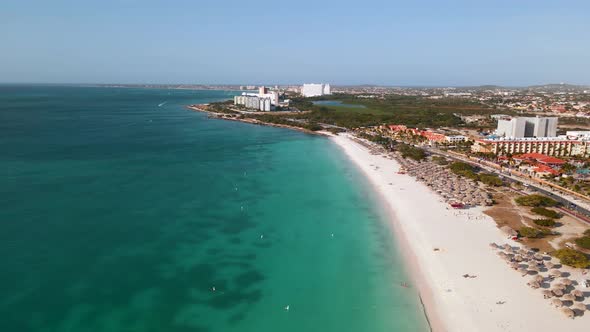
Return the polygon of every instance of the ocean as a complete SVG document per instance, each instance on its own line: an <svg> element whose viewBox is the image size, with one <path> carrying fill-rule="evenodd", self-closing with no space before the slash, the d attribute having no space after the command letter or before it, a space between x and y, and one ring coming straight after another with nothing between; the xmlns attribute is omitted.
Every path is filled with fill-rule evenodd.
<svg viewBox="0 0 590 332"><path fill-rule="evenodd" d="M0 306L0 331L20 332L111 331L205 332L224 331L428 331L416 289L401 287L400 282L412 283L373 192L361 174L338 147L325 138L280 128L265 127L208 118L205 114L186 110L185 105L230 99L236 92L67 86L0 86Z"/></svg>

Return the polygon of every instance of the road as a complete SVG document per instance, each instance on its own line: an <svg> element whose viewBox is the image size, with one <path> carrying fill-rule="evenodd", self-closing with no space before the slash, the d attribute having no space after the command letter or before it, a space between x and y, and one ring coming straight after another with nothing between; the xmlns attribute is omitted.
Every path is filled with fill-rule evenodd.
<svg viewBox="0 0 590 332"><path fill-rule="evenodd" d="M561 203L563 207L558 210L576 217L590 224L590 209L580 206L577 201L563 196L543 188L536 184L528 182L524 179L509 174L503 173L501 171L473 161L466 158L462 158L449 154L444 151L431 147L427 147L424 149L430 153L440 155L450 159L467 163L478 167L488 172L496 174L508 182L519 183L530 189L543 194ZM525 192L517 191L522 194L526 194Z"/></svg>

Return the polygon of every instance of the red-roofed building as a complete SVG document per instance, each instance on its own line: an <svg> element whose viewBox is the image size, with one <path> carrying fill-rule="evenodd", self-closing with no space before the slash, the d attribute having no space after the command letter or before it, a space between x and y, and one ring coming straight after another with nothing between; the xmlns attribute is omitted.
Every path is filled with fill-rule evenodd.
<svg viewBox="0 0 590 332"><path fill-rule="evenodd" d="M538 153L524 153L526 154L521 154L513 156L514 160L519 163L525 161L534 162L532 163L537 163L549 166L560 166L566 163L564 160L557 158Z"/></svg>
<svg viewBox="0 0 590 332"><path fill-rule="evenodd" d="M392 131L396 132L401 131L406 131L408 129L407 126L403 125L388 125L388 128Z"/></svg>
<svg viewBox="0 0 590 332"><path fill-rule="evenodd" d="M548 166L544 165L537 165L534 169L533 167L533 172L536 173L537 176L544 176L548 175L555 176L559 176L561 173L558 171Z"/></svg>

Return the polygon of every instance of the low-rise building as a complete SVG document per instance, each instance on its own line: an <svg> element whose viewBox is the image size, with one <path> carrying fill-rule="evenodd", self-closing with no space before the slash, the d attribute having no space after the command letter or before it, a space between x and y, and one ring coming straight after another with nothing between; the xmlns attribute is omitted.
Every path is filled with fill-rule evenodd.
<svg viewBox="0 0 590 332"><path fill-rule="evenodd" d="M484 139L476 140L472 147L472 152L491 153L498 155L536 153L552 156L588 156L589 152L588 141L582 140L572 140L565 137L549 137L545 138L504 138Z"/></svg>
<svg viewBox="0 0 590 332"><path fill-rule="evenodd" d="M468 137L461 135L452 135L450 136L445 136L445 140L450 143L453 143L464 142L468 140Z"/></svg>

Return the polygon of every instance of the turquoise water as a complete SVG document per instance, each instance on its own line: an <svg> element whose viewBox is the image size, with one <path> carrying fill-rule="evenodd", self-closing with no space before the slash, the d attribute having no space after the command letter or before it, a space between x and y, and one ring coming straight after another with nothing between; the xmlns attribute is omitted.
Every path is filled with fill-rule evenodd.
<svg viewBox="0 0 590 332"><path fill-rule="evenodd" d="M314 101L313 104L323 106L334 106L339 107L358 108L366 108L364 105L356 104L343 103L342 101L332 100L323 100L321 101Z"/></svg>
<svg viewBox="0 0 590 332"><path fill-rule="evenodd" d="M362 177L337 148L326 139L287 130L212 119L185 109L183 105L230 98L231 92L40 86L0 86L0 295L0 331L170 331L422 331L428 329L415 290L398 286L408 279L394 245Z"/></svg>

